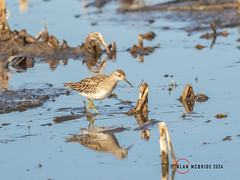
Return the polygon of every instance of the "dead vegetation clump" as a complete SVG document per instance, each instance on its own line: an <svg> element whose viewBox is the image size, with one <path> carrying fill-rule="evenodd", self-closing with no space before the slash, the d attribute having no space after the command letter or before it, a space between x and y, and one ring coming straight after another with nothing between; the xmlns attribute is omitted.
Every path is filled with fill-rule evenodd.
<svg viewBox="0 0 240 180"><path fill-rule="evenodd" d="M148 55L153 52L156 48L160 48L158 46L150 47L144 47L143 44L143 39L145 39L151 41L153 40L156 35L154 32L150 31L144 34L139 34L138 37L138 45L134 45L129 49L128 49L133 57L137 57L137 55Z"/></svg>
<svg viewBox="0 0 240 180"><path fill-rule="evenodd" d="M28 68L32 68L34 65L36 61L35 61L33 57L19 56L10 56L7 61L6 61L4 66L5 66L6 69L9 65L10 64L15 68L19 70L27 70Z"/></svg>
<svg viewBox="0 0 240 180"><path fill-rule="evenodd" d="M227 118L227 115L225 114L218 114L215 116L218 120L219 119Z"/></svg>
<svg viewBox="0 0 240 180"><path fill-rule="evenodd" d="M203 102L207 101L209 98L209 97L203 94L196 94L195 96L193 89L194 88L190 85L186 85L184 90L182 94L182 95L177 99L181 102L187 113L191 113L193 111L194 107L195 101L200 102L200 103Z"/></svg>

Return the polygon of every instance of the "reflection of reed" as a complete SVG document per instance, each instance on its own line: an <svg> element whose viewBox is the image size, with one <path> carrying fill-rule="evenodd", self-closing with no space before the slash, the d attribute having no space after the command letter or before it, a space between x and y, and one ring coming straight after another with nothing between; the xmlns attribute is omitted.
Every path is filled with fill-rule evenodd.
<svg viewBox="0 0 240 180"><path fill-rule="evenodd" d="M100 59L101 58L96 57L98 58L89 57L91 58L87 58L82 62L85 63L88 68L89 71L96 74L102 74L103 71L108 61L108 55L105 60L102 63Z"/></svg>
<svg viewBox="0 0 240 180"><path fill-rule="evenodd" d="M8 84L7 86L8 83L8 80L9 78L7 74L7 71L3 70L0 66L0 81L1 85L0 83L0 89L4 89L8 88Z"/></svg>
<svg viewBox="0 0 240 180"><path fill-rule="evenodd" d="M142 126L149 121L148 118L148 113L142 113L134 116L136 120L140 127ZM141 133L141 138L146 140L147 141L148 141L150 137L150 134L149 130L142 130Z"/></svg>
<svg viewBox="0 0 240 180"><path fill-rule="evenodd" d="M77 142L86 147L90 149L95 150L102 152L109 152L113 154L119 159L124 159L127 155L129 148L121 148L114 134L113 135L114 132L108 130L103 128L97 127L90 127L86 129L85 130L81 135L75 135L67 140L69 142Z"/></svg>
<svg viewBox="0 0 240 180"><path fill-rule="evenodd" d="M154 52L155 48L158 48L156 47L144 47L143 44L143 39L150 40L150 41L156 36L154 32L150 31L144 34L139 34L138 37L138 45L133 45L129 50L132 56L135 58L139 55L139 61L140 63L144 62L144 57L142 57L148 55L153 52Z"/></svg>
<svg viewBox="0 0 240 180"><path fill-rule="evenodd" d="M20 2L20 7L19 7L21 12L25 11L26 9L27 11L28 5L28 0L20 0L19 4Z"/></svg>
<svg viewBox="0 0 240 180"><path fill-rule="evenodd" d="M0 89L4 89L8 88L8 81L11 77L12 72L7 69L5 65L6 65L4 62L4 60L0 59ZM10 75L8 75L8 72L10 72Z"/></svg>
<svg viewBox="0 0 240 180"><path fill-rule="evenodd" d="M9 58L7 59L0 59L0 88L8 88L8 79L12 78L11 77L12 72L9 68L10 65L21 72L27 70L27 68L30 68L34 66L35 62L35 60L33 58L24 56L9 56Z"/></svg>
<svg viewBox="0 0 240 180"><path fill-rule="evenodd" d="M43 62L48 63L51 71L57 70L56 69L60 63L61 62L63 62L64 65L67 65L68 63L68 59L43 59L39 61Z"/></svg>
<svg viewBox="0 0 240 180"><path fill-rule="evenodd" d="M191 113L192 112L194 108L195 100L187 101L184 100L181 102L186 111L186 113Z"/></svg>

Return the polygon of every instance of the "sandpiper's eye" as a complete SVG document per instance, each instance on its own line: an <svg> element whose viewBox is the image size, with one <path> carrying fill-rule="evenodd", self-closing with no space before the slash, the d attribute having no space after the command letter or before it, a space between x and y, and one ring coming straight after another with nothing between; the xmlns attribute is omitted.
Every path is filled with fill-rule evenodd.
<svg viewBox="0 0 240 180"><path fill-rule="evenodd" d="M121 77L121 75L118 76Z"/></svg>

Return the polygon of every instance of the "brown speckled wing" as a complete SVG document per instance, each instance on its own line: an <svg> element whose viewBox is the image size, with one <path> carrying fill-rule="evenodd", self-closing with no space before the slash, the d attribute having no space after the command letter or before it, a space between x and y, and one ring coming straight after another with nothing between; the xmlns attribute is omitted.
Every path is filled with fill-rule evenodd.
<svg viewBox="0 0 240 180"><path fill-rule="evenodd" d="M78 93L82 93L82 92L86 93L90 93L95 92L96 89L103 80L106 79L107 75L97 75L95 76L89 77L82 80L78 82L70 83L64 83L64 86L73 90L77 91Z"/></svg>

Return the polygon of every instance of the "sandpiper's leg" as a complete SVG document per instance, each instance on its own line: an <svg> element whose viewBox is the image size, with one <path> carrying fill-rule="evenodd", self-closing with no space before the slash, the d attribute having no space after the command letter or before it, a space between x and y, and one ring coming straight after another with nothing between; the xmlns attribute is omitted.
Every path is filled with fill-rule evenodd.
<svg viewBox="0 0 240 180"><path fill-rule="evenodd" d="M99 114L99 113L96 109L93 104L93 100L91 105L97 114Z"/></svg>
<svg viewBox="0 0 240 180"><path fill-rule="evenodd" d="M102 107L102 101L101 99L100 104Z"/></svg>
<svg viewBox="0 0 240 180"><path fill-rule="evenodd" d="M93 100L90 100L89 98L89 105L87 109L88 112L92 106L93 108L97 114L99 114L97 110L96 109L93 104Z"/></svg>
<svg viewBox="0 0 240 180"><path fill-rule="evenodd" d="M90 110L91 106L92 103L90 99L88 99L89 101L89 105L87 109L87 112Z"/></svg>

